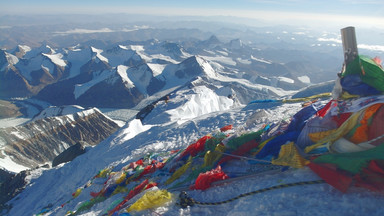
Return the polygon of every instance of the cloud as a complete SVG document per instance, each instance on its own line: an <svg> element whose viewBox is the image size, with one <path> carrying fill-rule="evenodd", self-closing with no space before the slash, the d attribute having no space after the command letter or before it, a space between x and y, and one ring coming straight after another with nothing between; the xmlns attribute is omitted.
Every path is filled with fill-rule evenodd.
<svg viewBox="0 0 384 216"><path fill-rule="evenodd" d="M78 34L83 34L100 33L107 33L114 32L114 31L108 28L104 28L96 30L84 29L75 29L62 32L55 32L53 33L57 35L61 35Z"/></svg>

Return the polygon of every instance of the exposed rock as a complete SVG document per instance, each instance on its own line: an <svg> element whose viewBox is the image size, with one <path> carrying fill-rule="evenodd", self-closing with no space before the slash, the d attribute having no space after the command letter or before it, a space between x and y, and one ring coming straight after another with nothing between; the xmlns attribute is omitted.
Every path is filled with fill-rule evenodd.
<svg viewBox="0 0 384 216"><path fill-rule="evenodd" d="M52 167L54 167L62 163L65 163L71 161L77 157L78 156L85 153L85 147L87 144L83 142L79 142L74 145L70 147L61 153L56 157L54 159L52 162Z"/></svg>
<svg viewBox="0 0 384 216"><path fill-rule="evenodd" d="M50 117L38 120L22 125L15 127L4 128L0 129L0 137L4 146L0 149L3 156L6 156L13 160L13 162L28 168L33 168L45 163L50 162L58 155L66 149L80 141L84 141L90 145L96 145L116 131L119 127L114 121L104 115L96 108L86 110L68 115L56 117ZM4 169L10 169L6 167Z"/></svg>
<svg viewBox="0 0 384 216"><path fill-rule="evenodd" d="M4 100L0 100L0 120L1 118L5 118L21 116L22 114L17 106L10 102Z"/></svg>
<svg viewBox="0 0 384 216"><path fill-rule="evenodd" d="M23 171L17 174L13 174L8 173L5 171L0 169L1 176L6 178L5 179L0 185L0 212L4 209L10 208L4 204L11 199L23 190L27 182L25 181L25 177L28 175L29 171Z"/></svg>

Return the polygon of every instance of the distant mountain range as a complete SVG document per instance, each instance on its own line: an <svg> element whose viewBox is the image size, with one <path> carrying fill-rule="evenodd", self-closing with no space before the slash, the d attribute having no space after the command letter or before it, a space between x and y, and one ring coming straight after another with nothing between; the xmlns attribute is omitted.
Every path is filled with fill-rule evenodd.
<svg viewBox="0 0 384 216"><path fill-rule="evenodd" d="M247 82L263 89L268 89L278 95L277 91L297 90L313 83L334 79L337 71L331 71L334 76L323 76L329 72L308 60L308 56L299 61L291 61L287 63L278 62L264 57L274 55L274 59L283 59L289 53L285 50L257 49L244 43L238 38L225 43L220 41L216 36L212 36L206 40L188 40L176 42L153 40L138 42L129 41L116 44L97 43L97 47L84 44L68 47L55 48L45 45L36 48L20 45L12 50L0 50L0 82L5 83L0 86L0 98L25 97L34 97L55 105L67 105L76 104L87 107L98 107L131 108L137 105L141 100L157 93L166 92L175 87L184 85L198 77L208 80L220 82L233 86L234 82ZM326 56L322 59L329 59L332 63L332 57ZM243 96L238 95L244 99L242 103L247 103ZM275 95L271 93L268 97Z"/></svg>

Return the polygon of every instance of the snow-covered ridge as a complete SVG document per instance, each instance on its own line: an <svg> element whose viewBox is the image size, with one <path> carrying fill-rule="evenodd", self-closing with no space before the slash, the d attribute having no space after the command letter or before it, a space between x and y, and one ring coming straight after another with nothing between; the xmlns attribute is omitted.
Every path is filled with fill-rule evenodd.
<svg viewBox="0 0 384 216"><path fill-rule="evenodd" d="M100 54L104 51L102 49L98 49L93 47L91 47L92 52L96 53L96 57L102 61L107 62L108 64L108 59L102 55Z"/></svg>

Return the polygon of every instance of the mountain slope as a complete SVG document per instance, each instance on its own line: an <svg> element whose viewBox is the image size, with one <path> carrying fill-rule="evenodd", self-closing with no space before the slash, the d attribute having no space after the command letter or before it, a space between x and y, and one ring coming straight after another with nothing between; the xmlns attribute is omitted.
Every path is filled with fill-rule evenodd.
<svg viewBox="0 0 384 216"><path fill-rule="evenodd" d="M45 163L50 162L59 154L66 149L79 141L83 141L91 145L97 144L116 131L119 127L114 121L105 116L98 110L94 108L86 110L82 108L74 107L72 109L54 108L50 108L44 111L32 121L26 124L19 126L0 129L1 145L1 152L0 165L3 169L7 169L14 172L38 166ZM63 115L51 116L47 116L47 112L50 115L56 112ZM70 110L69 112L64 110Z"/></svg>
<svg viewBox="0 0 384 216"><path fill-rule="evenodd" d="M171 97L168 103L163 102L158 104L143 125L139 120L133 120L127 124L116 133L71 162L57 168L48 170L43 168L35 172L35 177L31 180L31 184L15 199L10 202L13 206L8 215L31 214L36 214L44 210L54 215L63 215L76 210L78 215L102 215L124 199L127 192L111 194L102 199L96 199L94 194L103 189L113 185L121 173L130 172L127 167L141 159L143 163L152 156L158 160L165 158L169 151L183 149L208 134L217 134L222 126L233 124L233 129L226 133L235 138L246 132L251 132L260 129L264 124L277 123L284 119L288 119L299 111L303 109L301 103L257 103L246 106L227 108L223 110L214 110L214 106L223 106L223 101L215 100L215 104L208 104L203 100L193 100L194 94L200 90L202 95L212 95L212 90L203 86L196 86L191 89L181 91L175 97ZM197 201L208 202L217 202L227 200L241 194L265 188L299 182L316 180L320 178L307 168L297 169L281 169L269 170L267 164L245 159L241 160L234 160L222 166L226 173L230 174L233 179L222 184L218 184L206 190L189 190L189 183L180 188L174 188L160 184L160 188L167 188L174 198L169 204L131 214L148 215L156 214L177 215L249 215L249 213L279 215L321 215L325 214L340 215L359 215L363 214L380 215L384 212L378 207L384 199L380 194L354 188L346 194L337 191L327 184L312 184L304 185L298 184L293 187L283 187L273 190L266 190L261 195L257 193L218 205L206 206L199 205L182 208L177 205L180 190L186 190L188 195ZM159 171L154 174L144 175L136 182L132 182L126 187L134 187L147 177L157 182L163 182L171 176L166 172L171 167L165 167L163 171ZM169 122L153 122L157 118L161 119L165 113L169 115ZM234 178L242 172L256 172L249 177ZM109 170L114 171L108 176L102 177L102 171ZM180 160L180 164L172 164L177 168L183 165L184 160ZM127 202L128 206L137 201L136 197L132 200ZM209 106L213 112L204 112ZM187 100L182 99L183 95L191 98ZM193 115L196 111L202 115ZM140 192L139 197L144 194Z"/></svg>

